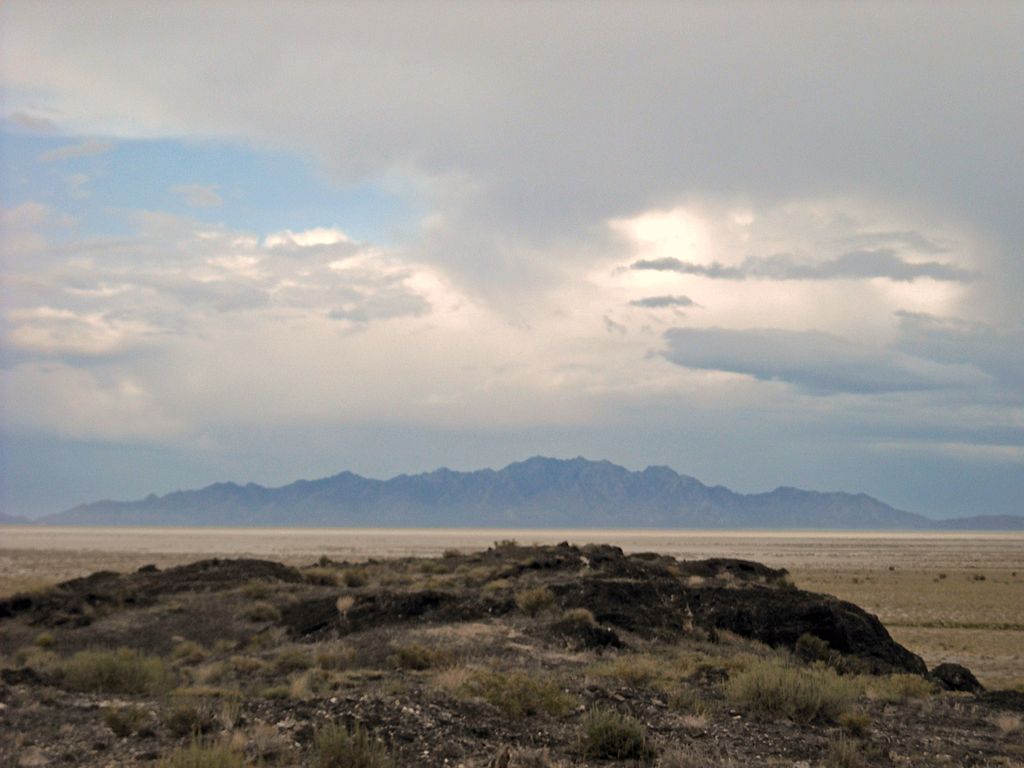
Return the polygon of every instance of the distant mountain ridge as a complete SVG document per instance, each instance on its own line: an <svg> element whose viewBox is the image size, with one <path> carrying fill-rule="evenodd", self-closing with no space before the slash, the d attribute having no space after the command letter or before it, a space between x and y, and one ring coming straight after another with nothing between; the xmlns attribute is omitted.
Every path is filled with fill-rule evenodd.
<svg viewBox="0 0 1024 768"><path fill-rule="evenodd" d="M97 501L40 519L40 523L99 525L447 527L514 527L518 528L587 527L630 528L933 529L937 522L918 514L898 510L865 494L827 493L782 487L766 493L740 494L722 486L709 486L662 465L634 472L607 461L592 461L582 458L564 460L538 456L497 469L460 472L443 468L427 473L375 480L347 472L316 480L302 480L273 489L254 484L217 483L198 490L175 492L134 501Z"/></svg>

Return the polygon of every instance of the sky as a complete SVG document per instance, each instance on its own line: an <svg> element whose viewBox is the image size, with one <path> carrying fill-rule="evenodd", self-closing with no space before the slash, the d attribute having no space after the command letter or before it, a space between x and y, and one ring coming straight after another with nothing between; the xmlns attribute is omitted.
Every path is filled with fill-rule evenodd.
<svg viewBox="0 0 1024 768"><path fill-rule="evenodd" d="M275 485L349 470L380 478L435 469L496 467L537 454L610 460L633 469L659 464L746 493L786 486L867 493L926 516L1024 513L1024 37L1021 3L587 3L11 2L0 4L0 511L36 517L100 498L129 499L227 480Z"/></svg>

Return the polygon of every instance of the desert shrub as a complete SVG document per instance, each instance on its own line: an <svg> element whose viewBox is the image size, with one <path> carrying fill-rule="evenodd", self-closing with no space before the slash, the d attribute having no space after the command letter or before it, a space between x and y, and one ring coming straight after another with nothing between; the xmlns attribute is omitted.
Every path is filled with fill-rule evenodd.
<svg viewBox="0 0 1024 768"><path fill-rule="evenodd" d="M272 604L264 601L260 601L252 604L245 609L241 615L244 619L257 622L270 621L278 621L281 617L280 611Z"/></svg>
<svg viewBox="0 0 1024 768"><path fill-rule="evenodd" d="M843 713L838 719L838 724L848 733L854 736L861 737L867 734L871 724L871 717L865 712L859 709Z"/></svg>
<svg viewBox="0 0 1024 768"><path fill-rule="evenodd" d="M594 615L589 609L580 607L566 610L563 614L561 621L566 623L584 627L592 627L597 625Z"/></svg>
<svg viewBox="0 0 1024 768"><path fill-rule="evenodd" d="M14 659L17 664L29 667L37 672L45 674L54 673L59 673L64 663L58 655L50 650L34 645L21 648L14 654Z"/></svg>
<svg viewBox="0 0 1024 768"><path fill-rule="evenodd" d="M242 586L241 590L244 595L253 599L265 599L270 595L272 590L270 582L258 579L252 579Z"/></svg>
<svg viewBox="0 0 1024 768"><path fill-rule="evenodd" d="M798 722L821 720L833 722L851 706L860 691L855 682L836 674L832 669L821 667L795 667L779 660L761 660L731 677L726 684L726 694L735 705L755 714L786 717Z"/></svg>
<svg viewBox="0 0 1024 768"><path fill-rule="evenodd" d="M188 747L180 748L159 763L160 768L244 768L244 759L241 753L232 750L227 744L209 744L194 740Z"/></svg>
<svg viewBox="0 0 1024 768"><path fill-rule="evenodd" d="M654 751L647 738L646 728L636 719L611 710L595 709L585 714L581 721L580 744L580 751L586 758L622 760L647 760L653 757Z"/></svg>
<svg viewBox="0 0 1024 768"><path fill-rule="evenodd" d="M699 717L707 716L710 712L710 708L706 699L701 695L699 691L689 688L682 688L676 692L670 699L668 703L670 708L676 711L689 715Z"/></svg>
<svg viewBox="0 0 1024 768"><path fill-rule="evenodd" d="M394 646L393 651L388 660L391 665L401 669L414 670L425 670L434 667L442 666L450 660L449 655L438 649L432 648L419 644L411 644L402 646Z"/></svg>
<svg viewBox="0 0 1024 768"><path fill-rule="evenodd" d="M462 689L469 694L482 697L510 717L517 718L543 713L558 717L568 714L575 704L575 699L563 691L555 683L540 680L522 671L504 673L493 671L481 671L470 676Z"/></svg>
<svg viewBox="0 0 1024 768"><path fill-rule="evenodd" d="M739 768L735 762L728 758L713 756L707 749L691 744L669 749L659 757L658 764L659 768Z"/></svg>
<svg viewBox="0 0 1024 768"><path fill-rule="evenodd" d="M831 742L824 761L825 768L864 768L866 765L859 742L842 737Z"/></svg>
<svg viewBox="0 0 1024 768"><path fill-rule="evenodd" d="M454 548L444 549L443 556L446 559L458 558L462 556L461 550Z"/></svg>
<svg viewBox="0 0 1024 768"><path fill-rule="evenodd" d="M313 765L317 768L391 768L395 765L383 741L357 723L352 729L341 725L330 725L317 730L314 737L314 758Z"/></svg>
<svg viewBox="0 0 1024 768"><path fill-rule="evenodd" d="M303 570L303 576L306 581L311 584L323 586L337 586L340 582L339 573L332 569L324 567L313 567Z"/></svg>
<svg viewBox="0 0 1024 768"><path fill-rule="evenodd" d="M207 650L201 645L195 642L186 640L178 643L174 646L171 652L171 658L178 661L189 664L195 664L201 662L207 658L208 654Z"/></svg>
<svg viewBox="0 0 1024 768"><path fill-rule="evenodd" d="M303 671L313 666L313 660L309 653L304 649L298 648L287 648L282 650L274 657L273 664L273 668L276 673L289 673L299 671Z"/></svg>
<svg viewBox="0 0 1024 768"><path fill-rule="evenodd" d="M229 658L229 664L235 673L243 675L253 674L263 670L268 666L266 661L256 657L241 655L235 655Z"/></svg>
<svg viewBox="0 0 1024 768"><path fill-rule="evenodd" d="M356 650L349 645L325 645L317 648L314 654L314 662L318 668L332 670L343 670L353 666L356 659Z"/></svg>
<svg viewBox="0 0 1024 768"><path fill-rule="evenodd" d="M171 675L162 659L145 655L135 649L121 648L116 650L98 649L79 651L62 664L64 684L72 690L110 693L151 693L166 689L170 685Z"/></svg>
<svg viewBox="0 0 1024 768"><path fill-rule="evenodd" d="M440 575L448 572L449 568L447 565L442 562L431 560L426 560L419 564L419 571L424 574L431 575Z"/></svg>
<svg viewBox="0 0 1024 768"><path fill-rule="evenodd" d="M261 688L258 692L259 697L271 700L285 700L291 698L291 686L279 684Z"/></svg>
<svg viewBox="0 0 1024 768"><path fill-rule="evenodd" d="M912 674L892 674L887 676L872 678L867 684L867 692L869 697L891 703L904 703L911 699L924 698L932 694L935 690L935 685L930 681L920 676Z"/></svg>
<svg viewBox="0 0 1024 768"><path fill-rule="evenodd" d="M127 737L141 729L148 719L148 712L139 706L128 706L108 707L103 710L103 722L119 738Z"/></svg>
<svg viewBox="0 0 1024 768"><path fill-rule="evenodd" d="M366 575L363 571L356 569L349 569L342 572L341 579L345 586L351 588L358 588L364 586L368 583L368 579Z"/></svg>
<svg viewBox="0 0 1024 768"><path fill-rule="evenodd" d="M209 732L215 727L215 717L210 707L201 702L193 700L178 700L173 703L170 709L162 718L164 726L175 736L197 735Z"/></svg>
<svg viewBox="0 0 1024 768"><path fill-rule="evenodd" d="M551 590L543 586L517 592L515 596L515 601L520 610L530 616L535 616L542 611L554 606L555 602L555 597Z"/></svg>
<svg viewBox="0 0 1024 768"><path fill-rule="evenodd" d="M827 662L831 659L832 650L829 644L824 640L810 633L804 633L799 637L794 646L794 652L797 657L806 662L822 661Z"/></svg>
<svg viewBox="0 0 1024 768"><path fill-rule="evenodd" d="M666 671L658 660L649 656L634 654L620 656L612 660L598 664L593 667L593 672L600 676L615 679L632 686L645 686L662 677Z"/></svg>
<svg viewBox="0 0 1024 768"><path fill-rule="evenodd" d="M42 632L35 638L34 643L38 648L49 649L55 644L55 637L49 632Z"/></svg>

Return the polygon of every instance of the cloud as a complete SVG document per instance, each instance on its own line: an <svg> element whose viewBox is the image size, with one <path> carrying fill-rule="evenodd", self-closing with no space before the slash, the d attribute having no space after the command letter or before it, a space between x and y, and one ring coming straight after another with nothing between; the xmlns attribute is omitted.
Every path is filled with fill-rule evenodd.
<svg viewBox="0 0 1024 768"><path fill-rule="evenodd" d="M79 143L68 145L41 153L38 158L42 162L55 162L74 158L94 156L104 154L112 150L114 146L113 142L97 140L86 140Z"/></svg>
<svg viewBox="0 0 1024 768"><path fill-rule="evenodd" d="M340 244L348 244L352 242L348 236L338 228L318 227L300 232L286 230L268 235L264 238L264 247L288 251L294 251L321 246L332 246Z"/></svg>
<svg viewBox="0 0 1024 768"><path fill-rule="evenodd" d="M411 291L398 289L390 291L380 292L369 296L360 296L355 300L328 312L328 318L348 321L358 324L401 317L415 317L428 314L432 306L423 297Z"/></svg>
<svg viewBox="0 0 1024 768"><path fill-rule="evenodd" d="M499 259L514 261L500 276L544 274L546 260L507 256L546 250L597 229L606 219L698 197L742 197L757 204L857 191L896 206L914 205L978 228L1010 254L1019 253L1024 227L1009 201L1023 199L1024 164L1017 127L1024 121L1024 70L1008 65L1019 49L1020 18L1006 5L982 15L947 6L918 15L903 8L756 9L728 4L657 4L643 10L609 4L571 14L561 6L486 4L408 9L400 18L371 4L340 8L317 3L296 14L282 8L263 14L206 13L180 8L121 14L116 38L102 9L78 9L59 18L28 3L11 10L5 81L21 110L33 94L43 94L71 131L130 137L200 137L293 150L342 184L394 178L419 192L427 214L456 224L438 231L429 258L475 289L492 284ZM1015 279L999 288L1008 297L1021 293L1024 270L1005 256L999 262ZM562 258L594 251L593 241L559 251ZM457 178L458 192L434 192ZM943 81L941 92L914 84ZM255 50L269 66L251 66ZM979 39L991 55L977 56ZM533 41L525 59L522 40ZM426 24L438 34L422 36Z"/></svg>
<svg viewBox="0 0 1024 768"><path fill-rule="evenodd" d="M673 308L696 306L693 300L686 296L682 295L664 295L662 296L653 296L631 301L629 305L637 307L657 309L664 308Z"/></svg>
<svg viewBox="0 0 1024 768"><path fill-rule="evenodd" d="M726 266L719 263L700 264L669 257L636 260L629 267L634 270L667 271L716 279L737 280L755 279L770 280L817 280L886 278L894 281L911 282L920 278L942 281L969 282L976 278L975 272L942 262L912 262L899 257L894 251L886 249L852 251L817 263L801 262L788 255L783 254L766 257L749 257L737 266Z"/></svg>
<svg viewBox="0 0 1024 768"><path fill-rule="evenodd" d="M57 357L86 358L108 356L122 352L137 340L154 333L155 329L142 321L119 317L113 314L100 312L84 313L62 308L41 306L28 309L11 309L4 314L8 328L5 343L25 357Z"/></svg>
<svg viewBox="0 0 1024 768"><path fill-rule="evenodd" d="M23 111L16 111L10 115L9 119L14 125L34 133L40 133L47 134L57 132L57 126L51 119L35 114Z"/></svg>
<svg viewBox="0 0 1024 768"><path fill-rule="evenodd" d="M90 190L86 188L91 178L86 174L80 173L76 173L69 176L67 181L69 192L72 197L82 199L90 196Z"/></svg>
<svg viewBox="0 0 1024 768"><path fill-rule="evenodd" d="M225 200L216 192L216 185L208 185L190 184L171 186L170 191L177 196L187 205L194 208L210 208L222 206Z"/></svg>
<svg viewBox="0 0 1024 768"><path fill-rule="evenodd" d="M9 241L10 268L7 280L16 287L5 315L7 360L57 359L83 361L166 347L173 341L205 334L218 316L245 313L249 322L260 323L266 315L282 312L328 317L361 326L388 319L429 315L435 283L422 269L397 261L385 252L349 242L342 232L324 228L277 233L261 241L253 235L199 225L184 218L150 212L137 216L137 235L120 241L73 241L53 250L42 236L23 237ZM13 230L37 227L51 215L45 207L36 205L5 212ZM33 260L16 261L20 253L37 255Z"/></svg>
<svg viewBox="0 0 1024 768"><path fill-rule="evenodd" d="M957 318L944 318L922 313L896 312L901 335L896 347L903 352L944 364L959 365L971 365L993 377L1007 395L1018 402L1024 401L1024 327L1018 325L1002 328L983 323L973 322Z"/></svg>
<svg viewBox="0 0 1024 768"><path fill-rule="evenodd" d="M860 248L871 249L896 245L903 249L918 253L937 254L949 252L950 246L941 243L919 232L913 231L879 231L877 232L864 232L842 238L841 242Z"/></svg>
<svg viewBox="0 0 1024 768"><path fill-rule="evenodd" d="M720 328L675 328L664 332L667 348L663 354L668 361L688 368L744 374L760 380L786 382L814 394L854 393L859 394L877 394L961 387L984 379L954 366L943 366L920 359L855 343L834 335L813 331L799 332L774 329L737 330Z"/></svg>
<svg viewBox="0 0 1024 768"><path fill-rule="evenodd" d="M120 392L137 393L131 415L160 435L168 422L194 437L325 424L324 460L352 424L437 427L434 431L488 428L498 447L515 431L525 452L542 429L565 440L638 455L660 439L658 461L717 474L773 471L861 487L854 476L828 467L862 467L869 478L890 463L861 464L849 445L922 425L923 441L940 429L1019 422L1020 296L1024 295L1024 159L1020 13L1002 4L983 14L964 6L757 6L726 4L449 4L392 9L375 4L278 6L254 15L227 5L120 7L116 29L103 5L14 3L5 6L4 95L12 113L53 115L72 146L90 136L179 147L201 140L285 153L344 190L367 184L400 189L413 212L405 221L376 223L389 246L341 238L357 210L310 220L306 211L281 211L272 235L252 224L215 227L153 213L130 235L85 238L57 228L56 217L4 233L5 307L27 313L4 319L21 347L6 410L59 431L61 419L100 405L76 434L116 434ZM661 356L646 355L678 313L643 303L682 295L700 305L703 328L680 329ZM217 218L238 216L247 190L223 178L202 176L227 198ZM278 457L282 441L237 440L236 468L256 454ZM716 453L683 445L677 434L694 424L719 444ZM608 226L617 221L637 223L644 238ZM427 437L422 461L445 462ZM413 450L401 437L376 454ZM917 487L958 475L947 466ZM95 216L82 231L110 226L111 218ZM793 444L774 452L782 429ZM42 307L72 314L44 318Z"/></svg>

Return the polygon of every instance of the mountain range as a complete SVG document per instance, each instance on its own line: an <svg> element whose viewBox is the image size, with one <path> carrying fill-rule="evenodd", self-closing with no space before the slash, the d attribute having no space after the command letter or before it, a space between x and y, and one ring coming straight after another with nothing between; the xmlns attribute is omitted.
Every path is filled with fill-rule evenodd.
<svg viewBox="0 0 1024 768"><path fill-rule="evenodd" d="M784 486L766 493L740 494L722 486L709 486L661 465L634 472L607 461L537 457L496 469L462 472L445 469L377 481L348 472L316 480L302 480L273 489L256 484L217 483L198 490L180 491L133 501L96 501L36 521L45 524L135 526L261 526L591 528L916 529L1024 529L1024 517L994 516L937 521L892 507L865 494L808 491Z"/></svg>

